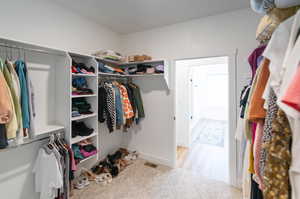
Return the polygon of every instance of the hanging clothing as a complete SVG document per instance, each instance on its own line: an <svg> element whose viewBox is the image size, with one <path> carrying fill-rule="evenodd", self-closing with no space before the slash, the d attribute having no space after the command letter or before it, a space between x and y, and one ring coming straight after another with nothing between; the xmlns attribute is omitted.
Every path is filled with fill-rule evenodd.
<svg viewBox="0 0 300 199"><path fill-rule="evenodd" d="M130 101L126 87L120 84L118 84L118 86L120 90L122 98L123 109L126 120L131 119L134 117L134 114L132 106L130 102Z"/></svg>
<svg viewBox="0 0 300 199"><path fill-rule="evenodd" d="M264 196L264 199L270 199L279 198L288 199L290 194L289 171L291 160L290 143L291 145L291 131L289 123L287 118L284 112L279 109L275 119L272 125L272 131L273 135L270 141L265 148L268 150L264 174L264 182L265 188L263 192Z"/></svg>
<svg viewBox="0 0 300 199"><path fill-rule="evenodd" d="M115 95L115 99L116 113L116 128L119 129L120 129L123 124L124 120L123 122L123 111L121 95L119 88L115 85L113 85L113 87Z"/></svg>
<svg viewBox="0 0 300 199"><path fill-rule="evenodd" d="M64 181L63 180L63 175L60 170L59 168L59 164L54 154L54 153L47 154L45 150L41 148L38 153L38 156L33 169L33 173L35 174L35 188L36 192L40 193L40 199L53 199L58 196L57 193L57 189L61 189L63 186Z"/></svg>
<svg viewBox="0 0 300 199"><path fill-rule="evenodd" d="M247 105L247 103L249 96L251 88L251 85L246 85L248 86L245 86L241 93L240 100L240 107L241 109L240 114L240 118L244 119L242 118L244 118Z"/></svg>
<svg viewBox="0 0 300 199"><path fill-rule="evenodd" d="M263 45L259 47L254 50L251 54L248 59L248 61L251 67L252 73L252 79L253 79L256 73L256 71L260 64L259 63L260 58L262 55L266 47L267 46Z"/></svg>
<svg viewBox="0 0 300 199"><path fill-rule="evenodd" d="M274 91L277 96L279 95L282 76L283 75L282 71L282 67L284 60L285 54L286 54L292 27L293 23L294 17L292 17L287 20L281 24L279 26L273 34L271 40L270 40L268 45L263 54L263 56L269 59L270 61L269 67L270 75L269 82L269 86L273 88Z"/></svg>
<svg viewBox="0 0 300 199"><path fill-rule="evenodd" d="M19 131L18 131L20 126L21 118L21 106L17 96L16 91L14 88L14 83L10 72L8 67L7 61L4 65L3 72L5 78L10 91L11 97L12 97L13 109L14 110L13 114L12 119L7 125L7 130L8 138L15 138L17 135L17 130L19 133L23 133Z"/></svg>
<svg viewBox="0 0 300 199"><path fill-rule="evenodd" d="M134 120L138 123L140 119L145 117L145 114L141 94L138 86L132 83L126 84L122 84L116 81L111 82L101 82L98 89L99 97L98 105L99 107L98 112L99 118L99 122L102 123L106 120L107 127L110 133L117 129L119 130L123 125L123 131L126 132L128 128L132 127Z"/></svg>
<svg viewBox="0 0 300 199"><path fill-rule="evenodd" d="M28 129L30 128L30 114L29 99L29 95L25 69L25 64L23 61L19 60L15 62L16 73L17 73L19 78L21 91L21 104L22 114L23 124L23 128Z"/></svg>
<svg viewBox="0 0 300 199"><path fill-rule="evenodd" d="M10 73L13 84L12 83L16 96L16 106L15 104L17 118L18 122L17 142L17 144L19 144L23 143L24 134L23 133L23 123L22 119L21 100L21 91L19 79L17 74L13 66L13 63L7 60L6 61L6 65Z"/></svg>
<svg viewBox="0 0 300 199"><path fill-rule="evenodd" d="M134 96L136 109L137 109L137 115L138 113L137 117L138 119L145 118L145 114L143 105L143 101L141 95L140 88L136 85L132 83L130 83L129 86L131 88L133 96Z"/></svg>
<svg viewBox="0 0 300 199"><path fill-rule="evenodd" d="M265 118L266 114L266 112L264 108L264 104L265 102L263 98L262 97L263 93L269 77L269 69L268 69L270 61L268 59L264 59L260 67L261 67L260 74L259 72L257 82L252 94L251 103L249 110L249 118L247 118L251 121L257 121L262 120Z"/></svg>
<svg viewBox="0 0 300 199"><path fill-rule="evenodd" d="M257 184L258 184L260 188L263 188L263 179L261 175L260 174L260 157L262 146L263 128L264 124L263 121L259 121L258 123L257 121L257 126L256 131L255 140L253 148L254 158L254 167L255 175L257 180Z"/></svg>
<svg viewBox="0 0 300 199"><path fill-rule="evenodd" d="M251 194L250 198L253 199L264 199L262 191L259 189L259 185L257 184L253 178L252 176L251 181Z"/></svg>
<svg viewBox="0 0 300 199"><path fill-rule="evenodd" d="M264 175L265 167L267 156L268 150L266 149L267 143L269 143L272 138L272 125L274 121L278 111L278 106L276 102L277 100L277 98L272 88L270 91L268 102L268 106L267 113L263 129L262 143L261 144L262 148L260 154L260 162L259 164L260 174L259 174L262 178ZM262 186L264 186L263 183L262 181Z"/></svg>
<svg viewBox="0 0 300 199"><path fill-rule="evenodd" d="M34 119L36 115L36 114L35 110L34 89L31 79L29 75L27 65L25 61L24 63L24 69L25 77L27 81L27 89L28 93L29 109L30 123L29 132L30 132L29 136L32 138L34 138L36 135L34 123Z"/></svg>
<svg viewBox="0 0 300 199"><path fill-rule="evenodd" d="M99 87L98 90L98 108L98 115L99 119L98 119L100 123L102 123L106 121L107 125L108 128L111 133L113 130L113 124L110 113L108 109L107 102L107 92L105 88L103 87Z"/></svg>
<svg viewBox="0 0 300 199"><path fill-rule="evenodd" d="M0 124L0 149L3 149L7 147L8 145L7 137L6 128L5 124Z"/></svg>
<svg viewBox="0 0 300 199"><path fill-rule="evenodd" d="M292 145L291 150L292 160L290 168L290 180L292 188L292 198L299 198L300 196L299 191L297 190L300 185L300 152L299 148L300 144L300 118L299 112L293 108L281 102L284 96L290 84L291 86L292 77L296 74L299 62L300 62L299 51L300 53L300 41L297 37L300 26L300 10L297 14L294 18L293 27L292 25L291 33L287 50L284 60L283 67L282 65L283 71L282 82L280 87L280 91L277 102L279 106L286 114L288 118L290 125L292 133Z"/></svg>
<svg viewBox="0 0 300 199"><path fill-rule="evenodd" d="M269 12L271 10L276 7L275 3L274 1L276 0L251 0L251 6L254 11L261 14L265 14Z"/></svg>
<svg viewBox="0 0 300 199"><path fill-rule="evenodd" d="M0 123L2 124L6 124L11 121L13 113L13 105L10 98L9 89L6 82L5 78L2 71L3 71L3 64L1 60L0 61L0 91L1 95L0 102Z"/></svg>
<svg viewBox="0 0 300 199"><path fill-rule="evenodd" d="M276 7L281 8L288 8L294 6L300 5L300 4L299 0L275 0L275 3Z"/></svg>
<svg viewBox="0 0 300 199"><path fill-rule="evenodd" d="M300 83L299 85L300 79L300 65L298 65L297 71L293 78L293 79L286 91L286 92L282 99L282 102L287 105L291 107L297 111L300 112Z"/></svg>
<svg viewBox="0 0 300 199"><path fill-rule="evenodd" d="M107 95L106 102L108 111L111 119L111 123L112 125L109 130L112 132L115 130L116 118L116 113L115 98L115 94L113 88L111 84L106 84L105 83L104 88L106 91Z"/></svg>

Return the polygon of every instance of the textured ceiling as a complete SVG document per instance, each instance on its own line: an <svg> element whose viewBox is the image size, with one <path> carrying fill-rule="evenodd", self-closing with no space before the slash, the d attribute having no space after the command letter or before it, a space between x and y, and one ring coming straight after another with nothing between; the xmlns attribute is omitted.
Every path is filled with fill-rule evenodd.
<svg viewBox="0 0 300 199"><path fill-rule="evenodd" d="M83 16L95 21L100 24L108 27L112 30L119 33L125 34L142 31L149 29L182 22L207 16L209 16L249 7L249 0L55 0L55 2L66 8L70 9Z"/></svg>

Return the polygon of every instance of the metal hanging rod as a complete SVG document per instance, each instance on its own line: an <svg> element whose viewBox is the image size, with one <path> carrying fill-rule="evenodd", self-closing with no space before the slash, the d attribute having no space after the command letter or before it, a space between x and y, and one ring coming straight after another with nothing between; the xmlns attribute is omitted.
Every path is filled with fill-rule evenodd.
<svg viewBox="0 0 300 199"><path fill-rule="evenodd" d="M115 79L113 78L118 79L131 79L131 77L124 75L115 74L111 74L107 73L108 74L102 73L100 75L99 73L99 78L102 79L106 78Z"/></svg>
<svg viewBox="0 0 300 199"><path fill-rule="evenodd" d="M16 149L20 147L21 147L34 143L47 140L50 140L51 136L57 135L58 137L62 137L63 139L62 133L63 135L63 131L54 131L56 132L49 133L46 135L42 136L39 138L31 139L27 139L27 140L23 142L25 143L19 144L11 145L6 148L2 149L0 149L0 152L8 151L12 149Z"/></svg>
<svg viewBox="0 0 300 199"><path fill-rule="evenodd" d="M9 45L4 43L0 43L0 46L3 47L16 49L21 50L34 52L38 53L47 54L54 55L63 56L62 54L51 52L44 50L32 48L27 48L14 45Z"/></svg>

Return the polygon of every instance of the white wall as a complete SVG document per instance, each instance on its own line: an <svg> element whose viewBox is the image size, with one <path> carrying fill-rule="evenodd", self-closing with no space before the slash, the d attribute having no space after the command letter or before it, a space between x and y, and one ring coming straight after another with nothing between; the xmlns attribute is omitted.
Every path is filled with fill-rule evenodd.
<svg viewBox="0 0 300 199"><path fill-rule="evenodd" d="M113 32L105 27L98 24L94 23L89 20L79 16L79 15L68 10L55 3L51 0L9 0L1 3L0 22L1 27L0 32L0 37L18 40L50 47L89 54L100 49L106 49L119 50L120 44L120 39L119 34Z"/></svg>
<svg viewBox="0 0 300 199"><path fill-rule="evenodd" d="M247 58L251 51L256 47L255 34L259 19L258 15L249 9L233 12L191 21L161 28L151 30L122 36L123 46L123 52L128 54L141 53L145 53L157 58L166 58L173 61L178 59L191 58L225 55L233 55L236 49L238 49L237 78L238 94L245 82L244 78L249 72L249 67L247 63ZM151 107L147 107L147 111L151 110L151 113L147 112L147 121L142 122L143 132L135 134L130 134L126 143L131 148L135 148L143 154L163 160L169 163L175 163L175 141L174 124L171 119L174 114L174 103L173 92L169 93L165 92L165 87L143 93L143 97L147 101L153 100L157 103L152 102ZM148 84L157 84L153 79L153 83L148 81L140 84L143 89L149 88ZM155 124L155 131L150 127ZM173 78L175 73L173 69Z"/></svg>
<svg viewBox="0 0 300 199"><path fill-rule="evenodd" d="M79 16L75 13L71 12L48 0L10 0L1 2L0 23L0 38L4 38L32 43L50 47L68 50L76 52L86 53L88 54L100 49L108 49L119 50L120 46L120 39L119 35L113 32L108 29ZM1 164L0 165L0 182L1 198L20 199L37 199L38 195L34 191L34 183L33 176L31 172L34 160L35 160L40 143L25 146L18 149L0 153ZM120 145L122 136L105 136L105 141L101 140L100 143L105 147L102 151L107 152L113 146Z"/></svg>

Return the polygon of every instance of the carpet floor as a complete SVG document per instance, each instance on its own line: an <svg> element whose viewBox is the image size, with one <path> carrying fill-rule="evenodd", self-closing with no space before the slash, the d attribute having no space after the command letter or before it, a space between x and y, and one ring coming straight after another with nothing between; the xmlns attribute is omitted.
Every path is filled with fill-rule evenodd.
<svg viewBox="0 0 300 199"><path fill-rule="evenodd" d="M87 187L81 190L75 190L72 199L238 199L242 198L240 190L231 187L222 182L211 180L199 175L199 172L182 168L171 169L164 166L159 166L156 168L145 166L145 161L140 159L139 159L127 168L116 178L114 178L111 184L104 186L92 183Z"/></svg>

